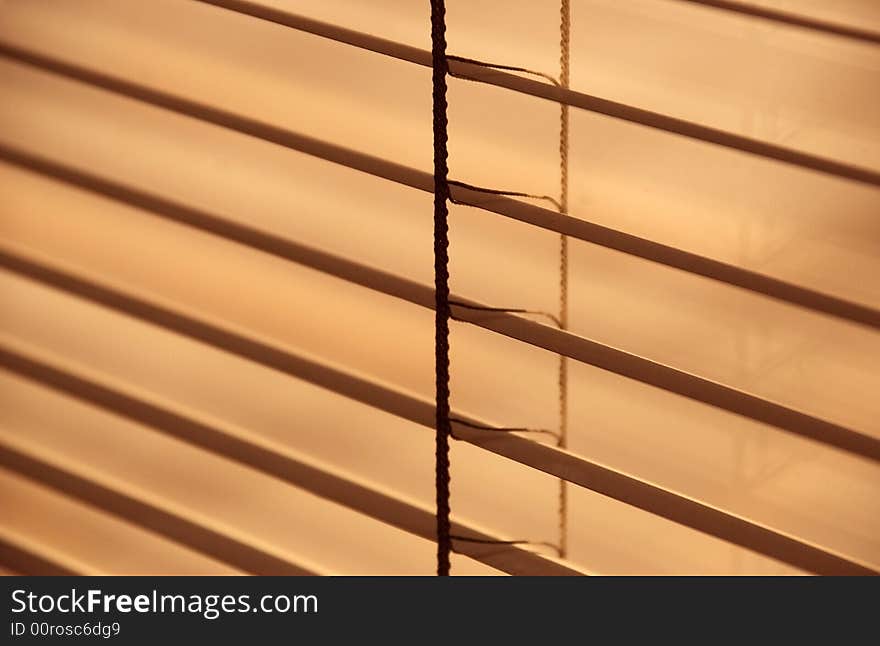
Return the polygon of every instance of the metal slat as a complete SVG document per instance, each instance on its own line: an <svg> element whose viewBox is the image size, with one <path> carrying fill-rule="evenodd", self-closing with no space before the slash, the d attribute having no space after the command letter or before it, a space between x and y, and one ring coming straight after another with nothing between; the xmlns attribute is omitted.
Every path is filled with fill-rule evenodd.
<svg viewBox="0 0 880 646"><path fill-rule="evenodd" d="M552 446L535 442L516 434L481 430L453 422L454 437L523 464L638 508L805 570L826 575L859 575L878 574L869 565L746 519ZM34 259L3 252L2 265L15 272L124 313L190 337L430 428L435 424L433 403L412 394L253 337L129 293L125 293ZM485 421L457 413L457 418L470 424L487 425ZM51 468L46 474L57 480L58 476Z"/></svg>
<svg viewBox="0 0 880 646"><path fill-rule="evenodd" d="M0 564L21 575L34 576L80 576L92 574L88 568L63 555L42 546L36 545L31 541L24 541L0 528Z"/></svg>
<svg viewBox="0 0 880 646"><path fill-rule="evenodd" d="M460 186L451 186L452 197L457 201L551 231L768 296L789 303L872 327L880 330L880 311L873 308L650 240L503 196L490 194ZM433 192L433 177L425 172L252 119L43 56L0 44L0 54L26 64L150 104L211 123L359 171L427 192ZM4 146L4 156L34 165L34 156Z"/></svg>
<svg viewBox="0 0 880 646"><path fill-rule="evenodd" d="M644 238L503 196L490 194L460 186L451 186L452 197L457 201L557 233L767 296L788 303L871 327L880 330L880 311L865 305L837 297ZM11 51L0 43L0 53L21 62L160 107L205 121L368 174L427 192L433 192L433 177L425 172L268 124L60 62ZM59 176L71 175L71 171L26 152L2 145L0 155L14 163ZM91 177L92 185L101 182Z"/></svg>
<svg viewBox="0 0 880 646"><path fill-rule="evenodd" d="M604 345L566 331L546 326L511 313L482 311L453 305L456 318L529 344L609 371L776 427L788 432L875 461L880 461L880 438L830 422L723 384ZM426 308L435 307L433 289L426 285L298 243L186 206L91 175L19 153L12 154L0 144L0 154L25 167L122 202L149 210L158 215L191 226ZM455 295L452 300L480 307L485 305Z"/></svg>
<svg viewBox="0 0 880 646"><path fill-rule="evenodd" d="M6 438L0 441L0 465L32 480L84 501L109 513L146 528L202 553L251 573L266 575L315 575L313 571L233 537L221 529L196 522L154 501L147 500L134 491L127 490L117 482L111 484L92 474L88 475L69 465L62 465L59 459L41 455L37 452L13 444Z"/></svg>
<svg viewBox="0 0 880 646"><path fill-rule="evenodd" d="M872 44L880 44L880 34L853 26L831 22L810 17L734 0L676 0L678 1L759 19L793 27L801 28L828 35L841 37Z"/></svg>
<svg viewBox="0 0 880 646"><path fill-rule="evenodd" d="M157 402L155 396L132 392L109 386L94 374L86 374L85 369L64 364L58 359L39 356L33 349L22 350L21 344L4 339L0 343L0 366L65 394L87 402L201 448L248 466L392 526L429 540L436 539L433 512L423 506L396 496L375 486L335 472L328 465L317 465L290 451L252 437L245 439L239 432L215 420L205 421L188 412L180 412L167 402ZM512 575L541 576L580 575L586 574L570 565L514 545L499 544L500 539L461 522L453 522L454 535L485 542L456 541L456 552Z"/></svg>
<svg viewBox="0 0 880 646"><path fill-rule="evenodd" d="M449 60L449 70L452 75L504 88L632 123L830 175L880 187L880 172L795 150L625 104L604 99L566 88L460 60ZM208 4L353 46L431 68L430 52L276 9L245 0L195 0Z"/></svg>

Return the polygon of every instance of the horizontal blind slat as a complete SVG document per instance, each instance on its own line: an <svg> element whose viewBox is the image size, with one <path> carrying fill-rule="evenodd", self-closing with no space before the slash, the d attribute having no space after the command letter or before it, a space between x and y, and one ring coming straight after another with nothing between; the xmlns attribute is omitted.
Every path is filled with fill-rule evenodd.
<svg viewBox="0 0 880 646"><path fill-rule="evenodd" d="M466 307L454 306L454 313L457 318L524 342L659 388L763 422L797 435L847 451L868 459L880 461L880 438L820 418L726 385L579 336L570 332L555 329L506 312L484 312ZM0 145L0 156L6 155L12 159L115 199L147 208L156 213L346 280L427 308L434 308L433 291L429 286L241 225L85 174L4 149ZM480 308L486 305L456 295L453 300Z"/></svg>
<svg viewBox="0 0 880 646"><path fill-rule="evenodd" d="M822 33L874 44L880 44L880 34L855 26L832 22L815 18L809 16L733 0L675 0L735 14L757 18L784 25L806 29Z"/></svg>
<svg viewBox="0 0 880 646"><path fill-rule="evenodd" d="M874 308L693 253L534 205L497 195L489 195L459 186L452 186L454 199L519 221L644 259L745 289L786 302L872 327L880 329L880 312ZM260 122L104 75L40 57L31 58L27 54L22 61L72 78L164 108L206 121L369 174L427 192L433 191L432 178L428 173L288 130ZM0 155L13 162L59 176L71 174L30 155L3 145ZM0 54L11 53L0 43Z"/></svg>
<svg viewBox="0 0 880 646"><path fill-rule="evenodd" d="M96 377L79 374L70 366L58 367L58 361L35 356L33 350L22 350L6 340L0 343L0 365L25 377L199 447L256 469L371 517L426 539L434 539L433 516L430 510L392 495L372 486L332 472L329 468L310 464L306 459L250 439L239 437L234 430L222 427L216 422L204 422L190 415L174 411L167 403L157 404L141 395L131 394L101 383ZM456 546L457 552L513 575L548 576L585 574L569 566L514 545L482 544L459 540ZM490 543L503 540L461 522L453 522L453 534Z"/></svg>
<svg viewBox="0 0 880 646"><path fill-rule="evenodd" d="M0 565L13 569L16 573L32 576L80 576L92 574L87 567L37 544L32 540L25 540L14 536L0 528Z"/></svg>
<svg viewBox="0 0 880 646"><path fill-rule="evenodd" d="M119 488L118 483L111 485L61 465L57 461L13 445L4 439L0 444L0 465L35 481L63 492L191 548L254 574L277 575L312 575L316 572L225 534L221 530L204 525Z"/></svg>
<svg viewBox="0 0 880 646"><path fill-rule="evenodd" d="M488 84L655 129L838 177L880 187L880 172L825 158L666 115L513 74L467 62L452 60L448 64L451 75ZM205 3L220 6L229 5L229 9L343 43L424 66L431 66L430 52L285 12L238 0L197 0Z"/></svg>
<svg viewBox="0 0 880 646"><path fill-rule="evenodd" d="M871 567L779 532L575 455L553 446L538 443L514 434L501 434L480 430L454 423L454 432L457 438L557 477L692 528L801 568L823 574L873 574ZM432 403L416 396L369 379L222 328L182 313L109 288L22 257L15 257L6 252L1 256L8 268L82 297L216 346L430 428L435 422ZM483 421L457 413L458 418L470 423L486 425Z"/></svg>

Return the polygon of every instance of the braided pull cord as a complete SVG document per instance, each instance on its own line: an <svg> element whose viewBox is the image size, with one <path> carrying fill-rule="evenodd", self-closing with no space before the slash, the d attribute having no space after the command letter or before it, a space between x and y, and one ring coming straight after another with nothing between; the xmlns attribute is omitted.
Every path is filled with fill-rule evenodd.
<svg viewBox="0 0 880 646"><path fill-rule="evenodd" d="M568 182L569 106L563 103L560 106L560 126L559 147L560 169L560 188L559 209L562 214L568 214ZM559 85L563 88L568 88L570 83L570 0L561 0L560 17L560 76ZM567 358L560 354L558 369L559 403L559 432L558 447L567 449L568 429L568 389ZM564 330L568 330L568 239L566 235L560 235L559 327ZM566 558L568 550L568 499L567 482L560 478L558 494L559 515L558 540L560 558Z"/></svg>
<svg viewBox="0 0 880 646"><path fill-rule="evenodd" d="M449 301L448 210L447 200L450 194L448 181L447 82L448 65L446 55L445 0L431 0L432 74L434 168L434 264L435 286L435 340L436 428L435 469L437 543L437 576L448 576L450 572L450 555L452 548L450 529L450 485L449 438L451 434L449 374L449 320L452 312Z"/></svg>

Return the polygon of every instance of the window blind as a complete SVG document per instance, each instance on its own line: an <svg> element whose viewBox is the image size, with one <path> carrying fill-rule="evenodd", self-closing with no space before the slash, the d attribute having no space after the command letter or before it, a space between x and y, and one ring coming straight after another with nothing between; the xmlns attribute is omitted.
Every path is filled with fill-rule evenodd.
<svg viewBox="0 0 880 646"><path fill-rule="evenodd" d="M428 574L434 570L431 60L428 3L198 0L32 2L0 3L0 133L2 330L0 339L3 507L0 555L12 571L89 573ZM569 87L535 74L486 66L483 62L559 75L559 7L553 4L448 1L447 36L449 61L450 215L453 565L453 574L872 574L880 568L878 381L880 159L877 155L880 12L873 3L572 0ZM519 195L553 195L559 186L559 104L569 105L568 209ZM549 434L490 429L558 430L558 356L567 358L567 448ZM558 312L560 235L568 236L568 316L564 330L539 312ZM564 558L559 553L558 481L568 482Z"/></svg>

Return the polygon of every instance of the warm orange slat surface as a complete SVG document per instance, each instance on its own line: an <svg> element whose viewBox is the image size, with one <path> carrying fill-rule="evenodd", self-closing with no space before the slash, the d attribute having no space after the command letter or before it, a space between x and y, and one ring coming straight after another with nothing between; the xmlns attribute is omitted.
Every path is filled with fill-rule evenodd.
<svg viewBox="0 0 880 646"><path fill-rule="evenodd" d="M429 284L431 196L4 61L0 61L0 141ZM183 0L131 1L84 0L73 3L5 2L0 38L418 168L430 165L429 87L427 70ZM133 288L423 396L432 394L430 312L59 184L0 163L0 237ZM880 304L877 224L880 191L823 178L576 111L572 115L572 214L875 307ZM658 1L629 3L575 2L574 88L875 169L880 163L869 142L880 130L870 106L880 54L858 45ZM877 436L880 333L594 246L571 243L572 330L579 334L708 377ZM757 519L875 565L880 563L880 471L877 466L700 404L571 361L571 449L576 453ZM430 505L433 452L425 430L194 342L1 273L2 333L274 440ZM169 481L165 496L211 512L231 527L334 572L431 573L431 545L354 515L338 516L363 529L361 543L330 531L339 510L285 487L224 464L231 478L225 507L206 481L190 493ZM450 93L453 177L478 184L547 194L556 187L556 106L498 89L453 80ZM785 573L784 566L587 492L572 492L572 561L599 573ZM557 236L477 209L452 207L452 278L455 291L491 304L552 310L556 307ZM453 324L454 405L500 424L551 427L555 424L555 356L468 325ZM555 480L458 442L453 450L454 511L502 535L555 540ZM539 68L555 66L555 7L534 4L506 12L490 30L473 31L490 2L450 8L450 35L454 53ZM72 402L6 377L3 394L18 425L44 433L40 450L59 450L70 419L104 420L91 429L76 425L84 460L100 457L100 447L124 426ZM423 9L392 3L267 3L424 48ZM137 428L145 487L155 458L196 463L191 478L218 462ZM870 23L872 3L851 2L836 9L802 5L818 16ZM276 528L264 518L275 504L293 515ZM244 493L263 492L274 502L245 503ZM461 560L455 571L484 573L486 568Z"/></svg>

